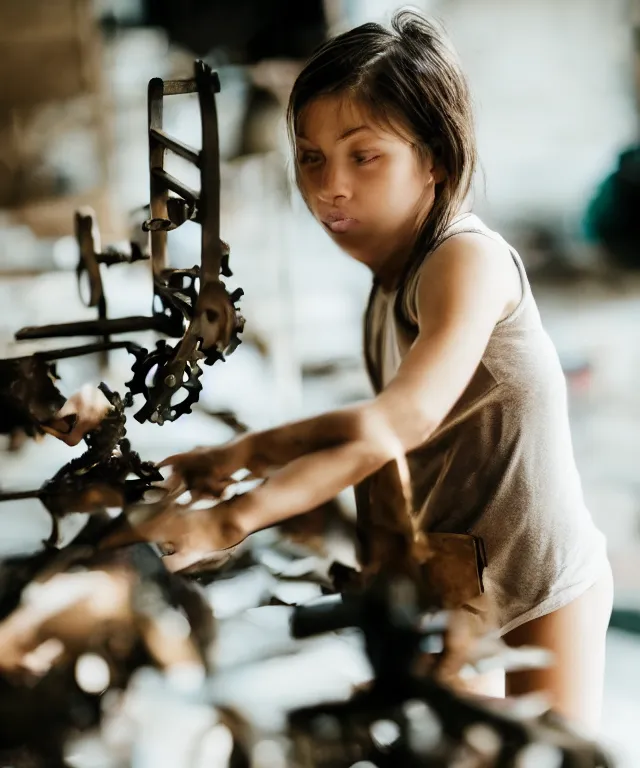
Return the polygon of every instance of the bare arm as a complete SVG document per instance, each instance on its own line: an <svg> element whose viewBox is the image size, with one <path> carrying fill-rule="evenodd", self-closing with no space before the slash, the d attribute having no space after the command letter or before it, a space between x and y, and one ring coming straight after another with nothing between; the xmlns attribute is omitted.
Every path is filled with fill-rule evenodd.
<svg viewBox="0 0 640 768"><path fill-rule="evenodd" d="M419 335L403 361L396 376L383 392L369 403L253 436L266 462L285 465L261 487L235 500L230 506L235 524L246 533L277 522L310 509L328 500L348 486L356 484L394 458L415 448L428 439L464 391L479 364L493 329L513 299L513 264L507 249L481 236L461 235L442 245L423 268L418 288Z"/></svg>

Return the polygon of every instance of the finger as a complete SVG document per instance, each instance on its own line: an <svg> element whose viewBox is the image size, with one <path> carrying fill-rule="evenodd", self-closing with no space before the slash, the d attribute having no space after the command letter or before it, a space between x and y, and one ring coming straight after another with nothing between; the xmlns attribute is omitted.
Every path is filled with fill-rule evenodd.
<svg viewBox="0 0 640 768"><path fill-rule="evenodd" d="M75 427L73 431L66 435L62 435L59 439L60 439L68 445L72 447L78 445L82 440L84 436L88 430L84 429L81 427Z"/></svg>
<svg viewBox="0 0 640 768"><path fill-rule="evenodd" d="M60 409L55 415L54 419L63 419L67 416L73 415L77 415L78 411L78 404L74 395L74 397L68 399Z"/></svg>
<svg viewBox="0 0 640 768"><path fill-rule="evenodd" d="M56 438L64 442L66 437L68 436L68 432L62 432L52 427L45 424L40 424L41 428L43 432Z"/></svg>
<svg viewBox="0 0 640 768"><path fill-rule="evenodd" d="M44 422L43 425L62 434L69 434L75 426L77 422L77 414L71 413L61 417L57 416Z"/></svg>
<svg viewBox="0 0 640 768"><path fill-rule="evenodd" d="M71 446L77 445L80 441L80 440L70 433L64 433L50 427L42 425L42 428L45 433L49 434L68 445Z"/></svg>
<svg viewBox="0 0 640 768"><path fill-rule="evenodd" d="M41 428L48 434L50 434L59 439L63 440L68 437L75 427L78 419L77 414L71 413L61 417L55 417L46 421L41 423Z"/></svg>
<svg viewBox="0 0 640 768"><path fill-rule="evenodd" d="M82 416L84 420L97 426L104 418L113 406L101 390L91 385L84 385L82 389L67 400L56 415L55 419L61 419L74 414Z"/></svg>
<svg viewBox="0 0 640 768"><path fill-rule="evenodd" d="M189 456L187 452L182 453L174 454L157 463L155 467L162 468L168 466L178 466L182 463L185 456Z"/></svg>
<svg viewBox="0 0 640 768"><path fill-rule="evenodd" d="M201 446L188 451L184 451L167 457L155 465L161 468L164 466L172 465L177 467L183 465L193 464L195 462L208 466L212 463L211 456L215 450L209 447Z"/></svg>
<svg viewBox="0 0 640 768"><path fill-rule="evenodd" d="M153 486L166 491L167 493L172 494L179 489L183 487L186 491L186 485L183 476L177 472L173 472L161 481L157 481L153 483Z"/></svg>
<svg viewBox="0 0 640 768"><path fill-rule="evenodd" d="M71 430L66 434L61 436L60 439L68 445L73 446L77 445L82 441L86 434L94 428L94 423L86 419L87 418L78 417L75 422Z"/></svg>
<svg viewBox="0 0 640 768"><path fill-rule="evenodd" d="M190 489L192 496L196 493L203 498L219 498L229 486L235 483L232 477L222 478L218 478L204 477L193 483Z"/></svg>

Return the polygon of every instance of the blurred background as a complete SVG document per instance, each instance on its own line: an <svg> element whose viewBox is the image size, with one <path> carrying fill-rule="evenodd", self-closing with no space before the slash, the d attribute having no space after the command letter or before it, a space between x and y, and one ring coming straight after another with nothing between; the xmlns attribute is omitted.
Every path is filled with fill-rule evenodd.
<svg viewBox="0 0 640 768"><path fill-rule="evenodd" d="M192 416L160 427L130 421L129 437L144 458L155 460L182 449L228 439L232 432L205 411L228 409L256 429L370 396L361 357L362 315L370 283L368 271L344 257L309 216L293 186L283 116L289 89L306 56L328 35L370 20L387 20L399 3L375 0L0 0L0 358L65 345L61 340L16 343L12 336L19 327L94 318L79 299L74 272L78 257L72 218L78 205L91 205L97 214L103 245L138 237L149 195L146 88L149 79L191 77L194 58L202 58L219 72L222 88L218 101L222 163L222 236L231 246L232 285L244 288L245 341L227 362L206 370L200 404ZM481 164L475 186L475 211L518 248L529 270L543 319L560 352L568 381L575 448L589 507L608 540L616 584L616 604L610 633L604 732L624 767L640 766L640 746L633 728L640 720L640 479L640 151L638 144L640 1L628 0L425 0L411 4L444 22L464 63L474 93ZM36 487L73 455L75 450L48 438L41 443L5 441L0 454L0 483L5 490ZM49 532L49 517L34 500L1 505L0 554L32 551ZM114 266L103 275L111 317L149 313L151 298L150 268L143 264ZM106 370L97 356L60 364L61 388L68 395L86 381L122 388L131 360L121 352L111 354ZM195 147L200 143L197 97L179 96L165 104L165 130ZM200 228L189 223L169 236L171 265L189 267L199 262ZM179 168L180 177L195 186L187 168Z"/></svg>

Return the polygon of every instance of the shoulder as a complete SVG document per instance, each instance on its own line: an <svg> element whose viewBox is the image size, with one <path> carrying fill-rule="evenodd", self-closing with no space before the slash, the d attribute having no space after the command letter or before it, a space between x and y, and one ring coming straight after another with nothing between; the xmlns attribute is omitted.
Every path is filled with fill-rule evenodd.
<svg viewBox="0 0 640 768"><path fill-rule="evenodd" d="M433 250L420 269L420 275L437 272L444 273L482 269L484 271L496 272L505 271L505 267L510 267L513 262L511 250L508 244L498 236L477 231L463 231L451 235Z"/></svg>
<svg viewBox="0 0 640 768"><path fill-rule="evenodd" d="M460 232L449 237L431 253L422 265L415 278L415 314L418 321L427 314L451 308L482 304L489 306L501 318L513 302L519 289L519 275L508 244L501 239L478 232Z"/></svg>

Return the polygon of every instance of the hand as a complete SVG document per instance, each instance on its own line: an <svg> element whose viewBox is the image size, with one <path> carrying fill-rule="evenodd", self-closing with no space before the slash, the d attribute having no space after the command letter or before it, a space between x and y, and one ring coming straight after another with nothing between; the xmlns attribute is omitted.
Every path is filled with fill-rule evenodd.
<svg viewBox="0 0 640 768"><path fill-rule="evenodd" d="M42 425L43 430L71 446L77 445L87 433L97 428L112 407L102 391L91 385L84 385L81 390L68 399L52 421Z"/></svg>
<svg viewBox="0 0 640 768"><path fill-rule="evenodd" d="M193 509L190 504L181 504L176 501L179 492L174 492L167 499L157 503L157 513L144 513L143 519L136 521L135 509L129 517L127 527L112 533L101 542L101 548L114 548L141 541L157 543L165 555L164 562L169 571L181 571L196 563L215 560L227 560L230 554L229 550L239 544L249 534L239 526L234 514L235 508L241 497L235 497L229 501L202 509ZM140 505L138 510L143 511L144 505Z"/></svg>
<svg viewBox="0 0 640 768"><path fill-rule="evenodd" d="M228 486L236 482L233 475L241 469L250 469L252 477L261 477L259 463L253 455L253 440L251 434L246 434L221 446L197 448L191 451L170 456L160 463L159 467L171 467L172 473L168 480L168 487L174 489L184 484L194 499L205 497L219 498Z"/></svg>

